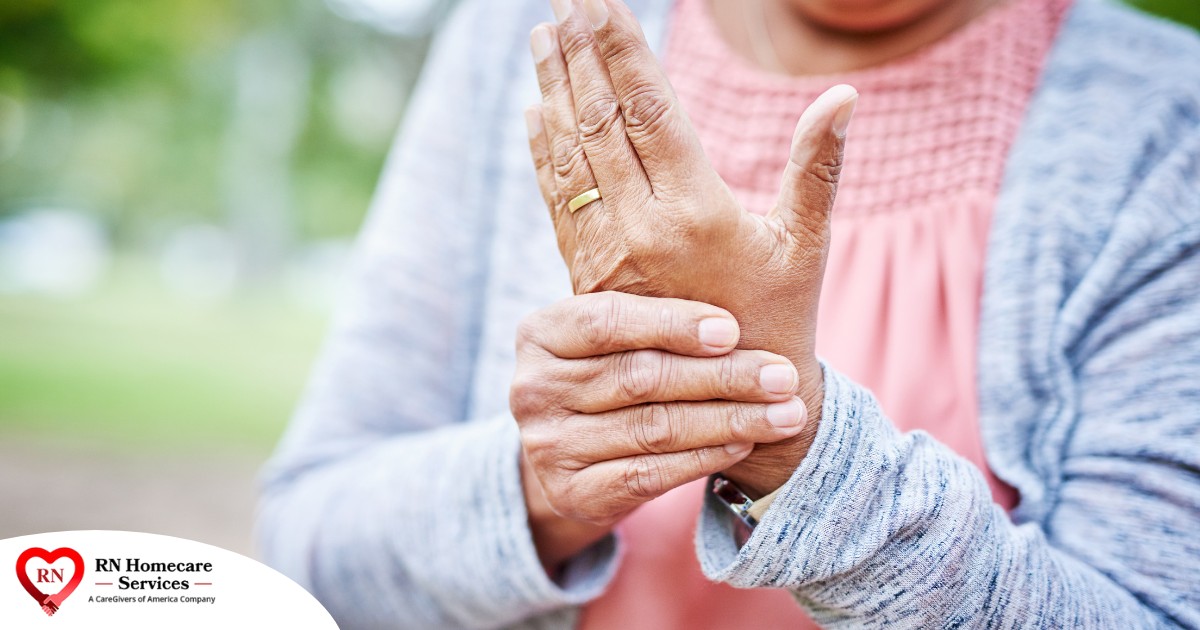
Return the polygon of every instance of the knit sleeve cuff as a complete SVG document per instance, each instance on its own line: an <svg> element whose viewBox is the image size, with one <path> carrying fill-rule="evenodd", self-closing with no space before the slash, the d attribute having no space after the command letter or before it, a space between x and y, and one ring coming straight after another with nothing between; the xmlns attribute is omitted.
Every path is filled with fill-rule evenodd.
<svg viewBox="0 0 1200 630"><path fill-rule="evenodd" d="M454 585L439 594L454 597L453 607L479 607L468 614L472 619L490 623L507 618L516 610L528 615L583 604L600 595L611 580L617 568L617 545L615 537L610 535L584 550L567 563L558 580L552 580L546 573L538 557L529 528L519 463L519 437L514 421L509 417L497 419L487 430L491 435L471 442L467 447L475 453L459 453L458 462L476 461L468 474L440 475L445 479L470 480L455 490L461 494L450 504L475 507L453 519L460 524L432 536L448 550L443 556L446 565L437 573L456 577Z"/></svg>
<svg viewBox="0 0 1200 630"><path fill-rule="evenodd" d="M824 369L825 395L821 423L815 440L803 462L781 488L745 545L738 549L733 532L732 517L716 498L707 494L696 535L697 554L704 572L709 578L742 588L775 587L796 588L806 583L830 576L830 561L841 553L844 537L851 535L871 535L880 533L861 529L855 521L855 505L844 500L843 493L856 484L853 465L866 448L873 451L889 441L899 438L899 432L878 414L878 405L869 392L826 365Z"/></svg>

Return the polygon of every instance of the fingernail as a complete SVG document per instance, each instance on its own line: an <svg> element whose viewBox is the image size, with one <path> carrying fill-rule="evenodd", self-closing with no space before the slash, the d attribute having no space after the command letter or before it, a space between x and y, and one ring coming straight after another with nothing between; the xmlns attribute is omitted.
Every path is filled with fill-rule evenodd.
<svg viewBox="0 0 1200 630"><path fill-rule="evenodd" d="M543 133L543 127L542 116L535 106L525 110L525 119L528 131L528 135L531 140L540 137Z"/></svg>
<svg viewBox="0 0 1200 630"><path fill-rule="evenodd" d="M789 365L777 364L772 364L762 367L760 374L760 384L766 392L774 394L784 394L794 392L798 376L795 368Z"/></svg>
<svg viewBox="0 0 1200 630"><path fill-rule="evenodd" d="M730 444L724 445L724 449L731 455L738 455L746 453L753 448L753 444L747 443L743 443L739 444Z"/></svg>
<svg viewBox="0 0 1200 630"><path fill-rule="evenodd" d="M839 138L843 138L847 135L848 128L854 113L858 98L858 92L852 87L847 85L845 86L838 86L834 89L841 88L845 88L848 94L838 107L833 119L832 128L833 133Z"/></svg>
<svg viewBox="0 0 1200 630"><path fill-rule="evenodd" d="M591 25L594 29L598 29L604 26L607 22L609 15L609 11L605 0L584 0L583 5L584 11Z"/></svg>
<svg viewBox="0 0 1200 630"><path fill-rule="evenodd" d="M572 0L551 0L552 9L557 20L561 22L569 16L572 8L571 4Z"/></svg>
<svg viewBox="0 0 1200 630"><path fill-rule="evenodd" d="M793 398L791 401L772 404L767 406L767 417L770 423L776 427L785 428L794 427L800 424L806 417L804 405L799 398Z"/></svg>
<svg viewBox="0 0 1200 630"><path fill-rule="evenodd" d="M711 348L718 349L726 349L731 347L736 343L738 336L738 327L731 321L724 318L708 318L701 321L698 328L698 336L701 343Z"/></svg>
<svg viewBox="0 0 1200 630"><path fill-rule="evenodd" d="M549 28L544 25L540 25L533 30L531 37L531 47L533 56L536 62L540 62L546 59L549 55L552 49L553 45L552 35Z"/></svg>

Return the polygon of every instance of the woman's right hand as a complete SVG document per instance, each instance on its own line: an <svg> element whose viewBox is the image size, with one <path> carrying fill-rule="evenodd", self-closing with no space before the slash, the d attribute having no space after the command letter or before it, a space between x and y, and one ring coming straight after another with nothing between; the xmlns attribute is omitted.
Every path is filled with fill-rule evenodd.
<svg viewBox="0 0 1200 630"><path fill-rule="evenodd" d="M748 455L755 443L770 443L797 435L805 424L806 412L796 393L799 378L789 359L765 351L734 350L740 334L736 320L724 309L698 302L609 292L569 297L524 319L517 336L517 367L510 394L510 405L521 431L525 493L534 540L543 563L549 571L608 532L615 523L639 505L674 488L732 466Z"/></svg>

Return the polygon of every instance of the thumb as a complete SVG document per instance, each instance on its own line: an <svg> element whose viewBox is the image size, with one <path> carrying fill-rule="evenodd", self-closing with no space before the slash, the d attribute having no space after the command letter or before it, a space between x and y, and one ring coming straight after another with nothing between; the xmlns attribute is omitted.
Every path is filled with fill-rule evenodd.
<svg viewBox="0 0 1200 630"><path fill-rule="evenodd" d="M858 98L858 93L852 86L841 84L831 88L816 99L801 116L794 134L788 163L785 169L781 190L776 207L770 217L779 219L790 233L807 238L824 233L830 216L842 167L844 146L847 129Z"/></svg>

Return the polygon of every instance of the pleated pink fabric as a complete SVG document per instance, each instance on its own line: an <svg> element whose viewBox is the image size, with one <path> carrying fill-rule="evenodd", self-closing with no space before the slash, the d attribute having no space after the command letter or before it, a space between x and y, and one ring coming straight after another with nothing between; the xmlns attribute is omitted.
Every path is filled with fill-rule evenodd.
<svg viewBox="0 0 1200 630"><path fill-rule="evenodd" d="M844 75L793 77L764 72L730 49L718 31L705 0L677 0L665 54L666 68L713 164L748 210L765 213L774 204L796 121L803 109L828 87L838 83L852 83L862 94L852 123L834 219L834 233L819 312L818 353L874 393L900 430L924 430L975 464L987 478L997 503L1009 510L1017 503L1016 493L988 470L979 428L975 381L977 329L987 235L1007 156L1069 0L1010 0L939 42L896 62ZM607 593L584 608L580 626L586 629L812 628L812 624L786 591L742 591L707 581L700 571L693 549L693 532L705 484L696 481L645 505L621 524L623 563Z"/></svg>

